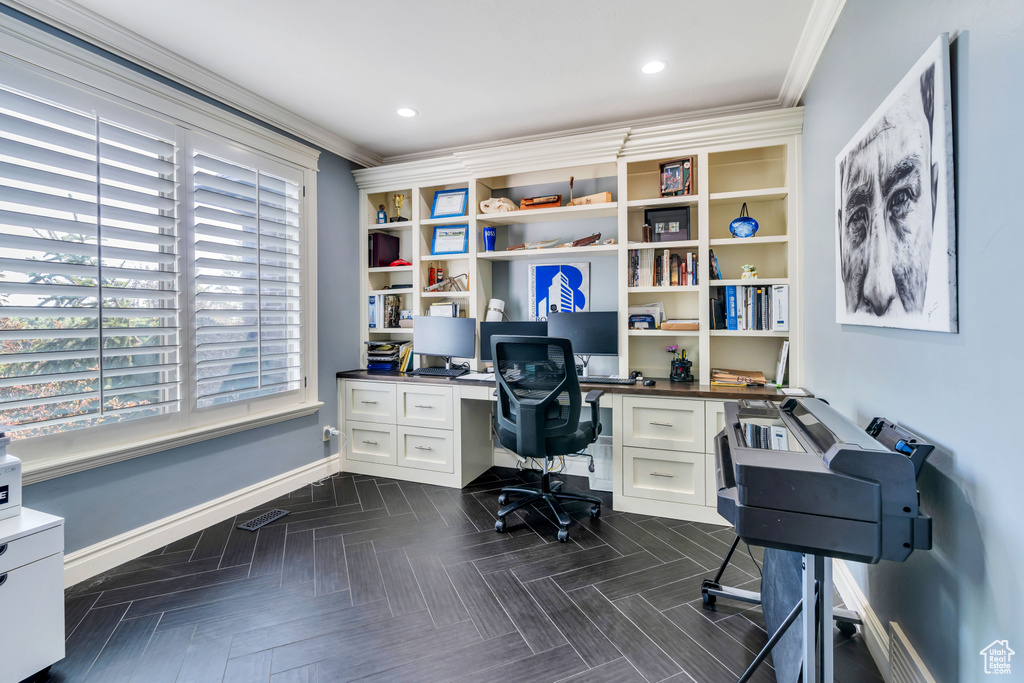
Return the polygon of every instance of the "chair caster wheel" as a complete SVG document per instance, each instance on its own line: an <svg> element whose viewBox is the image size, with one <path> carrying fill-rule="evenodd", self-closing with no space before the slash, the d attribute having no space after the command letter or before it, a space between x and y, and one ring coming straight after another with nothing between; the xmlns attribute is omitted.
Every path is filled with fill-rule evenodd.
<svg viewBox="0 0 1024 683"><path fill-rule="evenodd" d="M506 527L505 518L498 518L495 524L495 530L500 533L504 532Z"/></svg>
<svg viewBox="0 0 1024 683"><path fill-rule="evenodd" d="M836 625L841 633L848 637L853 636L856 632L856 628L855 624L845 621L837 621Z"/></svg>
<svg viewBox="0 0 1024 683"><path fill-rule="evenodd" d="M508 493L501 493L498 497L497 501L499 506L505 505L508 501Z"/></svg>
<svg viewBox="0 0 1024 683"><path fill-rule="evenodd" d="M596 518L600 517L601 511L601 507L596 505L591 507L589 511L591 517Z"/></svg>
<svg viewBox="0 0 1024 683"><path fill-rule="evenodd" d="M710 610L714 609L716 602L716 596L710 595L706 593L702 593L703 600L703 604L704 608Z"/></svg>
<svg viewBox="0 0 1024 683"><path fill-rule="evenodd" d="M557 538L559 542L567 542L568 538L568 529L560 529L557 534Z"/></svg>

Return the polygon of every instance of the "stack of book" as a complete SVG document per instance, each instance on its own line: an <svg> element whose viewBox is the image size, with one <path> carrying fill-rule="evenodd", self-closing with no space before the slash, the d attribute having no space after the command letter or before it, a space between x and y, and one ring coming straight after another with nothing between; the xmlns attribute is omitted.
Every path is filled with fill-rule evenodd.
<svg viewBox="0 0 1024 683"><path fill-rule="evenodd" d="M384 342L372 341L367 341L367 372L382 372L405 371L406 365L411 366L412 348L411 342L398 342L388 341Z"/></svg>
<svg viewBox="0 0 1024 683"><path fill-rule="evenodd" d="M711 384L721 386L763 386L768 383L763 373L759 371L754 371L723 369L712 369L711 374Z"/></svg>
<svg viewBox="0 0 1024 683"><path fill-rule="evenodd" d="M693 285L698 284L698 261L696 253L674 254L665 248L659 255L653 249L629 249L628 274L628 287L680 286Z"/></svg>
<svg viewBox="0 0 1024 683"><path fill-rule="evenodd" d="M749 447L773 450L789 450L788 437L788 430L782 426L773 426L744 423L743 425L745 438Z"/></svg>
<svg viewBox="0 0 1024 683"><path fill-rule="evenodd" d="M725 299L724 303L726 330L753 330L785 332L789 330L789 314L788 285L752 285L729 285L725 287Z"/></svg>

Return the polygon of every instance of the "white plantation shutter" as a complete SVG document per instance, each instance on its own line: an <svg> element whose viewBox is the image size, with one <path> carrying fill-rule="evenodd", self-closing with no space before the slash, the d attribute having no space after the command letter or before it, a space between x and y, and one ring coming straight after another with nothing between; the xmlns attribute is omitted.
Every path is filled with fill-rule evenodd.
<svg viewBox="0 0 1024 683"><path fill-rule="evenodd" d="M179 406L179 309L177 277L174 143L17 93L0 87L0 389L0 424L15 425L17 436L31 436L176 411Z"/></svg>
<svg viewBox="0 0 1024 683"><path fill-rule="evenodd" d="M296 390L303 386L301 339L301 183L197 150L193 155L195 321L196 345L195 353L197 406L203 408Z"/></svg>

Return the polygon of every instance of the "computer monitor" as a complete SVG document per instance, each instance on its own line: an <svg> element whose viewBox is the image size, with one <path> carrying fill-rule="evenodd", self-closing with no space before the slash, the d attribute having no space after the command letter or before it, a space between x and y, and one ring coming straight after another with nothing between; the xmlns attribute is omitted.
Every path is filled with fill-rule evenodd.
<svg viewBox="0 0 1024 683"><path fill-rule="evenodd" d="M591 312L553 313L549 316L547 324L547 333L549 337L566 338L570 340L574 354L582 356L614 356L618 354L618 316L616 311L608 312Z"/></svg>
<svg viewBox="0 0 1024 683"><path fill-rule="evenodd" d="M493 335L547 336L547 323L543 321L535 321L531 322L481 322L480 327L481 361L492 361L490 340Z"/></svg>
<svg viewBox="0 0 1024 683"><path fill-rule="evenodd" d="M451 357L472 358L475 354L476 318L459 318L435 316L413 316L413 353L420 355L431 355L445 358L446 366L450 366Z"/></svg>

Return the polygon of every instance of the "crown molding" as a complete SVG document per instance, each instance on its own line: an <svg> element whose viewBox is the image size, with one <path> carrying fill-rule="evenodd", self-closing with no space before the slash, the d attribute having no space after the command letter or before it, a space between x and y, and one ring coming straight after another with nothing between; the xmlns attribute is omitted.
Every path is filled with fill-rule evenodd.
<svg viewBox="0 0 1024 683"><path fill-rule="evenodd" d="M578 135L562 136L522 143L501 145L457 152L453 155L461 161L473 177L483 177L502 174L511 174L528 170L536 171L582 165L615 162L630 131L629 127Z"/></svg>
<svg viewBox="0 0 1024 683"><path fill-rule="evenodd" d="M372 192L394 188L397 183L417 187L444 184L454 182L464 182L470 174L469 170L459 159L449 155L409 162L357 169L352 171L357 185L361 190Z"/></svg>
<svg viewBox="0 0 1024 683"><path fill-rule="evenodd" d="M5 5L162 76L177 82L248 115L270 124L285 132L362 165L378 165L382 163L381 157L214 73L76 4L70 0L2 0Z"/></svg>
<svg viewBox="0 0 1024 683"><path fill-rule="evenodd" d="M801 134L803 122L803 107L787 108L658 126L632 131L621 152L622 159L676 153L681 149L697 146L703 147L744 142L774 136Z"/></svg>
<svg viewBox="0 0 1024 683"><path fill-rule="evenodd" d="M846 0L814 0L808 17L798 42L797 47L780 91L779 104L783 107L793 107L798 104L807 86L825 46L833 31L844 8Z"/></svg>

